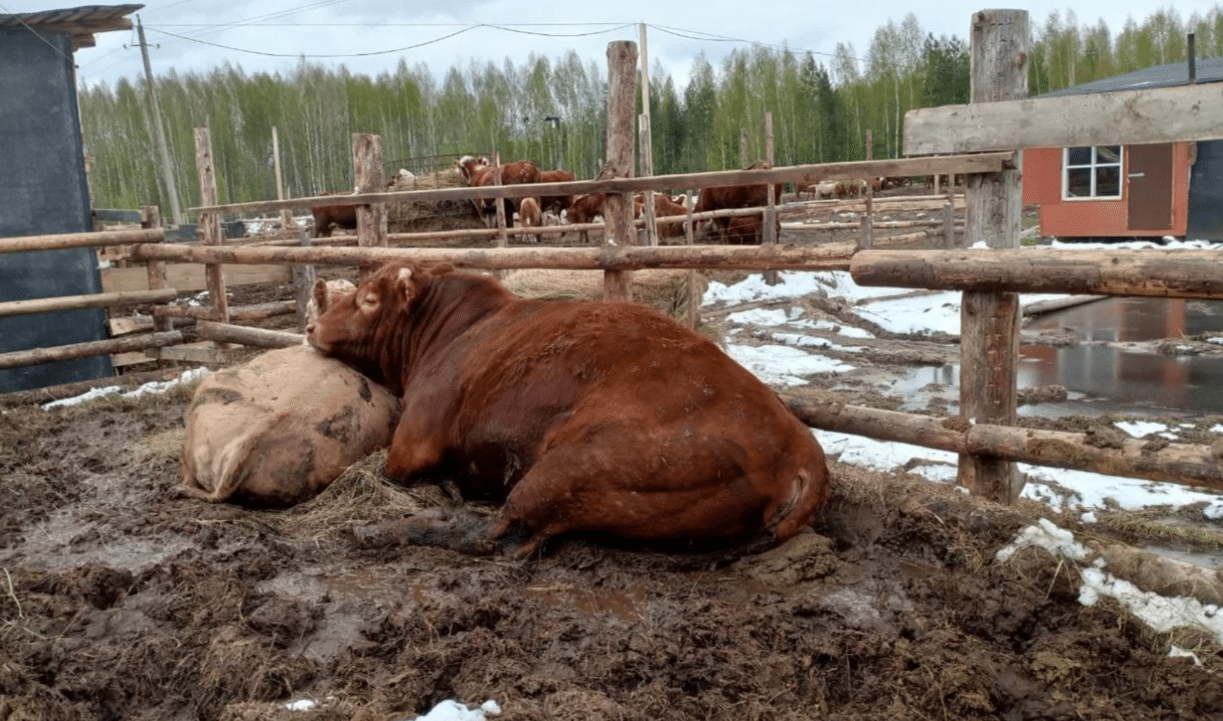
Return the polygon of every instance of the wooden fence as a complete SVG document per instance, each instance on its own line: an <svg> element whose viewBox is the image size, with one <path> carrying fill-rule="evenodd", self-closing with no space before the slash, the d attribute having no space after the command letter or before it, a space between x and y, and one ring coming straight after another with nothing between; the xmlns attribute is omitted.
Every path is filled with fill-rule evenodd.
<svg viewBox="0 0 1223 721"><path fill-rule="evenodd" d="M149 285L164 288L164 263L201 264L208 269L213 306L196 314L199 335L227 342L273 345L300 342L300 335L232 326L233 313L223 304L227 266L330 264L352 265L371 260L408 259L475 269L543 268L600 269L609 274L644 268L729 268L749 270L848 270L858 284L962 290L960 416L940 418L849 405L788 399L791 410L813 427L960 453L960 482L977 494L1005 502L1015 499L1021 487L1013 463L1019 462L1223 489L1223 468L1210 447L1170 443L1156 449L1128 440L1119 448L1102 448L1081 434L1026 429L1015 426L1019 322L1018 293L1087 293L1100 295L1223 298L1223 266L1215 253L1199 251L1062 251L1042 248L1019 250L1019 146L1083 145L1211 139L1218 135L1217 124L1197 121L1198 107L1223 117L1220 95L1202 88L1157 89L1109 94L1125 97L1103 104L1095 97L1044 100L1020 99L1026 70L1027 13L1023 11L981 11L973 17L974 102L988 104L913 110L906 121L906 153L927 157L634 178L605 177L568 183L387 192L362 191L382 184L372 169L353 195L198 207L204 239L199 245L164 244L152 230L139 236L94 233L83 238L0 239L0 253L19 241L25 250L71 242L92 245L135 242L129 257L148 264ZM359 213L356 247L231 246L219 242L219 213L349 204L376 209L388 202L446 200L588 192L627 193L643 190L786 182L808 185L821 181L879 176L923 176L933 174L966 174L966 245L984 241L986 249L891 250L860 248L860 244L636 247L630 206L610 211L625 216L608 224L608 238L602 247L456 249L389 247L389 240L410 242L414 236L388 236L376 210ZM376 139L355 134L354 151L370 156L356 166L381 170ZM196 130L201 184L214 183L206 130ZM164 307L153 314L161 321L185 312ZM505 230L474 231L474 237L505 236ZM1062 112L1063 123L1046 117L1045 107ZM158 327L147 338L175 332ZM1033 125L1049 130L1047 136L1032 132ZM10 304L0 304L0 313L13 311ZM1080 122L1064 124L1067 112ZM120 302L118 297L87 302Z"/></svg>

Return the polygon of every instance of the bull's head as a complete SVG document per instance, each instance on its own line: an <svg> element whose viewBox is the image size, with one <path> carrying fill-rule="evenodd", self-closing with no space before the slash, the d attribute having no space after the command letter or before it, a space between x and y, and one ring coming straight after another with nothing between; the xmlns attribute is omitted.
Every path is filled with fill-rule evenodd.
<svg viewBox="0 0 1223 721"><path fill-rule="evenodd" d="M307 340L319 353L339 359L377 381L386 385L399 395L402 391L398 369L402 367L403 338L414 303L429 285L432 275L428 270L404 263L388 263L371 275L353 292L342 296L327 306L324 312L306 328Z"/></svg>

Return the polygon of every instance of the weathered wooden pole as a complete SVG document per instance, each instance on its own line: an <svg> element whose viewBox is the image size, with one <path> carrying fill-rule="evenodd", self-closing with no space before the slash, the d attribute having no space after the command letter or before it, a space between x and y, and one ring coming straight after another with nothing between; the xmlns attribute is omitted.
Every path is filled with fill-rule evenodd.
<svg viewBox="0 0 1223 721"><path fill-rule="evenodd" d="M496 226L498 233L494 243L495 247L504 248L508 246L507 222L504 199L498 196L494 198ZM492 186L497 187L502 187L502 169L499 152L493 151L491 160L494 169Z"/></svg>
<svg viewBox="0 0 1223 721"><path fill-rule="evenodd" d="M356 193L376 193L386 190L382 167L382 154L380 136L368 133L352 133L353 173ZM358 246L363 247L387 247L387 217L386 206L380 202L356 207Z"/></svg>
<svg viewBox="0 0 1223 721"><path fill-rule="evenodd" d="M272 126L273 157L275 176L277 195L277 200L283 200L283 187L279 148L277 126ZM286 208L280 211L282 228L286 230L290 229L294 224L290 210Z"/></svg>
<svg viewBox="0 0 1223 721"><path fill-rule="evenodd" d="M639 23L641 89L643 110L639 117L640 176L645 177L653 175L652 153L649 66L646 23ZM645 190L643 194L643 212L646 246L658 246L658 236L654 203L654 190Z"/></svg>
<svg viewBox="0 0 1223 721"><path fill-rule="evenodd" d="M971 423L1013 425L1017 418L1017 376L1020 312L1018 295L1011 292L987 292L965 291L962 296L960 405L961 415ZM973 15L971 30L972 103L986 103L1027 97L1028 13L1023 10L982 10ZM984 240L989 248L1018 249L1021 212L1020 169L1012 169L999 172L970 174L966 186L965 246ZM960 455L958 482L976 494L1004 504L1016 501L1024 483L1013 462L984 454ZM949 191L954 189L953 179L949 178Z"/></svg>
<svg viewBox="0 0 1223 721"><path fill-rule="evenodd" d="M218 205L218 194L211 145L209 128L194 128L197 170L200 184L201 207ZM206 264L205 274L212 304L216 311L216 318L223 322L229 321L224 270L221 264ZM198 215L197 221L201 236L201 244L207 246L222 246L223 242L220 216L218 212L201 211Z"/></svg>
<svg viewBox="0 0 1223 721"><path fill-rule="evenodd" d="M630 41L616 41L608 44L607 54L609 71L608 94L607 159L599 175L600 179L633 177L634 132L637 50L636 44ZM604 218L606 225L604 245L630 246L636 244L636 234L633 224L633 206L631 194L619 192L609 192L604 203ZM631 271L610 270L604 272L604 299L631 299Z"/></svg>
<svg viewBox="0 0 1223 721"><path fill-rule="evenodd" d="M861 220L861 228L862 232L859 248L864 249L870 249L873 245L873 206L874 196L872 178L867 177L866 181L865 194L865 211ZM873 130L867 129L866 158L868 162L873 159Z"/></svg>
<svg viewBox="0 0 1223 721"><path fill-rule="evenodd" d="M314 266L310 264L294 264L291 269L292 280L296 302L295 308L299 331L304 332L308 322L307 314L308 304L312 297L316 274ZM311 247L311 239L306 231L300 230L298 242L300 247Z"/></svg>
<svg viewBox="0 0 1223 721"><path fill-rule="evenodd" d="M642 214L645 245L650 246L657 246L659 237L654 201L655 191L649 189L642 192L643 207ZM638 117L640 139L639 146L642 151L640 165L642 176L652 175L652 169L647 153L650 146L649 132L649 117L643 112Z"/></svg>
<svg viewBox="0 0 1223 721"><path fill-rule="evenodd" d="M944 203L942 211L943 215L943 235L942 248L947 249L954 249L957 245L956 240L954 214L954 207L952 202L949 200Z"/></svg>
<svg viewBox="0 0 1223 721"><path fill-rule="evenodd" d="M775 197L775 184L769 183L766 187L767 206L762 219L762 243L772 245L778 242L778 229L776 204L781 199ZM765 120L766 152L766 159L770 167L773 167L775 159L773 119L772 111L766 111ZM767 284L772 285L779 283L779 274L775 269L763 272L763 278Z"/></svg>
<svg viewBox="0 0 1223 721"><path fill-rule="evenodd" d="M688 326L695 329L698 323L698 316L699 300L697 274L695 269L690 268L687 272L688 300ZM687 219L685 223L685 235L686 245L690 246L694 245L695 235L695 222L693 218L693 210L694 202L689 193L685 193L684 197Z"/></svg>
<svg viewBox="0 0 1223 721"><path fill-rule="evenodd" d="M146 267L149 291L158 291L168 288L166 265L164 261L151 260L146 262ZM155 206L141 206L141 228L146 229L161 229L162 223L159 208ZM153 329L157 332L168 332L173 330L173 318L161 316L153 316ZM169 360L158 360L158 368L178 368L177 361Z"/></svg>

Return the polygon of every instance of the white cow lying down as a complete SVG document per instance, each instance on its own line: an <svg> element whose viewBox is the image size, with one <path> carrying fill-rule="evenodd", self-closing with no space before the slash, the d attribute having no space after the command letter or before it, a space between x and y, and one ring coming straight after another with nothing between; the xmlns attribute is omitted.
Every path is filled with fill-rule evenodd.
<svg viewBox="0 0 1223 721"><path fill-rule="evenodd" d="M207 376L198 387L188 413L180 491L185 495L213 502L228 501L257 506L287 506L308 499L329 485L345 468L374 451L388 446L399 415L399 400L386 389L339 361L321 356L312 347L302 345L267 352L240 366L223 369Z"/></svg>

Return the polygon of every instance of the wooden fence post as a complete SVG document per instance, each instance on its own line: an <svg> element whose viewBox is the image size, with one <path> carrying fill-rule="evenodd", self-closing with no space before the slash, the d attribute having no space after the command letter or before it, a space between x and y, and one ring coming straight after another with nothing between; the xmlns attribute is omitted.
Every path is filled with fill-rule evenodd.
<svg viewBox="0 0 1223 721"><path fill-rule="evenodd" d="M861 222L862 233L859 246L860 249L868 250L873 247L873 202L874 196L872 178L867 178L865 190L865 210ZM866 160L873 160L873 130L867 129Z"/></svg>
<svg viewBox="0 0 1223 721"><path fill-rule="evenodd" d="M942 247L945 249L952 249L957 247L955 230L954 209L953 201L949 200L945 202L942 210L943 214L943 242Z"/></svg>
<svg viewBox="0 0 1223 721"><path fill-rule="evenodd" d="M199 204L203 207L218 205L218 195L209 128L194 128L197 168L201 192ZM215 317L221 322L228 322L229 318L224 271L224 265L214 263L205 265L205 273L212 305L216 312ZM220 215L216 212L202 211L198 214L197 223L202 235L201 244L221 246L223 242Z"/></svg>
<svg viewBox="0 0 1223 721"><path fill-rule="evenodd" d="M314 266L309 264L294 264L291 270L296 301L296 316L298 320L299 331L304 333L307 323L307 312L308 304L313 295L313 287L317 276ZM312 243L309 234L303 230L299 232L299 247L310 247Z"/></svg>
<svg viewBox="0 0 1223 721"><path fill-rule="evenodd" d="M609 71L608 96L607 160L599 174L599 179L633 177L635 103L637 55L637 45L630 41L615 41L608 44L607 54ZM633 206L631 194L619 192L608 192L604 204L605 234L604 245L636 246L636 233L633 223ZM631 299L631 271L617 270L604 272L604 299Z"/></svg>
<svg viewBox="0 0 1223 721"><path fill-rule="evenodd" d="M164 261L151 260L146 262L147 277L149 290L161 290L168 287L166 265ZM159 229L163 226L158 206L141 206L141 228L146 229ZM154 332L167 332L173 330L173 321L171 317L153 315ZM172 360L158 360L158 368L177 368L179 362Z"/></svg>
<svg viewBox="0 0 1223 721"><path fill-rule="evenodd" d="M654 196L656 191L652 190L644 190L642 194L643 202L642 217L644 221L643 228L646 246L655 246L659 245L657 228ZM653 175L652 164L649 157L650 139L649 116L645 113L638 115L640 132L639 145L641 150L640 169L642 177Z"/></svg>
<svg viewBox="0 0 1223 721"><path fill-rule="evenodd" d="M775 245L778 241L777 203L781 199L774 196L775 190L773 183L767 183L766 188L766 207L762 219L762 243L768 245ZM766 157L769 167L773 167L775 157L773 119L771 110L765 113ZM769 270L762 274L767 285L775 285L780 281L779 274L776 270Z"/></svg>
<svg viewBox="0 0 1223 721"><path fill-rule="evenodd" d="M1017 294L967 291L962 294L960 407L962 416L974 423L1014 425L1017 415L1017 374L1020 309ZM1021 10L982 10L973 15L971 30L972 102L977 103L1017 99L1027 97L1028 12ZM984 240L989 248L1018 248L1021 211L1020 170L1014 169L993 173L979 173L967 175L965 246ZM975 454L959 456L958 481L976 494L1007 504L1018 498L1023 482L1013 462L1000 460L995 456ZM949 179L949 191L955 187Z"/></svg>
<svg viewBox="0 0 1223 721"><path fill-rule="evenodd" d="M382 153L379 135L367 133L352 133L353 171L356 193L376 193L385 190L385 185L382 167ZM358 246L363 247L387 247L387 214L385 205L378 203L370 205L358 205L356 209Z"/></svg>

